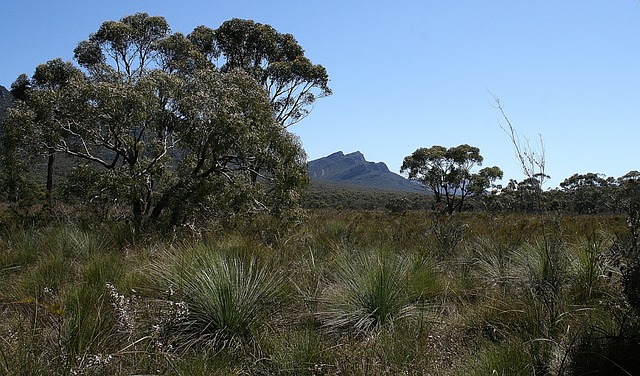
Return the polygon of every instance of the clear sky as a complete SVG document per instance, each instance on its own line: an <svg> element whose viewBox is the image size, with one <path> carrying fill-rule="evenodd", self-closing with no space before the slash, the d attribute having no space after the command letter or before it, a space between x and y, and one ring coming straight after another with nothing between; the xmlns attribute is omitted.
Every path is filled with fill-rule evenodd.
<svg viewBox="0 0 640 376"><path fill-rule="evenodd" d="M502 119L495 108L491 93L499 97L515 129L535 145L540 134L544 140L547 172L552 178L547 187L555 186L574 173L596 172L615 177L640 168L638 153L640 131L640 0L417 0L413 1L297 0L184 0L135 0L89 1L2 0L0 7L0 84L8 88L20 73L31 75L37 65L57 57L71 61L76 44L97 30L101 23L141 11L165 17L173 30L187 33L200 24L216 29L223 21L236 17L269 24L280 32L293 34L314 63L326 66L334 94L318 101L310 116L289 130L299 135L310 160L341 150L346 153L360 150L369 161L384 162L397 173L404 158L419 147L470 145L479 147L487 166L497 165L505 171L505 180L523 178L508 137L501 129Z"/></svg>

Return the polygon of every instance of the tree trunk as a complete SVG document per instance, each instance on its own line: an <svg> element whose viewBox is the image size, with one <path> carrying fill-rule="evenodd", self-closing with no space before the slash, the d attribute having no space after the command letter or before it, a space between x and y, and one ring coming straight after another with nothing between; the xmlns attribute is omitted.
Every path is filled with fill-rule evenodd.
<svg viewBox="0 0 640 376"><path fill-rule="evenodd" d="M170 202L171 198L175 196L177 192L183 188L185 184L181 182L165 192L160 199L156 202L150 215L150 222L156 222L159 218L161 213Z"/></svg>
<svg viewBox="0 0 640 376"><path fill-rule="evenodd" d="M50 207L52 199L53 181L54 166L55 158L55 152L53 148L49 148L48 153L47 171L46 188L46 205Z"/></svg>
<svg viewBox="0 0 640 376"><path fill-rule="evenodd" d="M142 204L139 198L135 197L133 198L132 204L133 218L135 231L138 232L140 231L142 227L143 217L142 208Z"/></svg>

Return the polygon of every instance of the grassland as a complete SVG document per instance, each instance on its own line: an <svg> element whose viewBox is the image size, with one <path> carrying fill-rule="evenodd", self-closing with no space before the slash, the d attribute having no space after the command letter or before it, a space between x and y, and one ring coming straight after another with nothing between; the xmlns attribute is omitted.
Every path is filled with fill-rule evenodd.
<svg viewBox="0 0 640 376"><path fill-rule="evenodd" d="M476 213L440 217L426 211L395 213L385 211L315 210L308 210L297 222L286 224L267 218L232 220L198 229L177 229L171 233L134 235L126 225L76 225L58 221L39 226L7 225L0 239L0 375L149 375L531 375L639 374L640 370L640 322L634 293L633 254L637 241L629 232L624 216L542 216Z"/></svg>

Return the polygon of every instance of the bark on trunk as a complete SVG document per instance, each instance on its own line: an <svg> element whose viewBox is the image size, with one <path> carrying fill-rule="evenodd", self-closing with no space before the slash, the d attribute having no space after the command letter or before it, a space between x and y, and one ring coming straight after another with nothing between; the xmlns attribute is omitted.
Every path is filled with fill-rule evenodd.
<svg viewBox="0 0 640 376"><path fill-rule="evenodd" d="M55 159L55 152L53 149L49 149L48 154L47 170L46 191L46 205L50 206L52 198L53 182L54 165Z"/></svg>

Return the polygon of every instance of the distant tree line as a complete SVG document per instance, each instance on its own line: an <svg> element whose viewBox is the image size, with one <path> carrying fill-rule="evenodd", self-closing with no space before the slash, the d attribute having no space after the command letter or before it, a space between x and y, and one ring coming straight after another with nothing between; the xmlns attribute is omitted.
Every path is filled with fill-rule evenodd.
<svg viewBox="0 0 640 376"><path fill-rule="evenodd" d="M533 213L553 211L574 214L613 214L640 215L640 172L632 171L618 178L608 177L598 173L575 174L561 182L558 188L544 190L542 183L549 177L542 173L534 174L520 181L510 179L505 186L495 183L504 176L502 170L496 166L483 168L474 173L474 167L482 165L483 159L478 148L464 144L456 147L448 148L436 145L430 148L420 148L405 158L401 170L412 180L419 182L425 189L424 194L415 194L327 184L313 183L303 203L307 208L341 208L361 210L385 209L397 212L408 210L430 210L451 214L455 212L470 211L510 212Z"/></svg>
<svg viewBox="0 0 640 376"><path fill-rule="evenodd" d="M481 166L483 161L479 148L464 144L456 147L447 148L437 145L427 148L420 148L404 159L401 172L407 173L408 178L421 183L432 196L434 209L451 214L456 211L477 210L520 212L559 211L578 214L625 213L636 212L640 207L640 172L632 171L617 179L596 173L575 174L561 182L559 188L543 191L543 182L549 177L544 174L544 160L536 161L536 156L519 152L527 169L527 178L519 182L511 179L504 187L495 183L504 176L502 170L496 166L483 168L473 173L474 166ZM533 168L540 165L539 173ZM539 163L531 167L531 161ZM529 164L527 157L532 158Z"/></svg>
<svg viewBox="0 0 640 376"><path fill-rule="evenodd" d="M538 199L541 198L543 210L572 214L627 214L640 211L640 172L632 171L618 178L608 177L598 173L575 174L565 180L556 188L544 190L537 179L525 179L518 181L511 179L504 186L493 183L490 188L480 192L469 193L462 206L459 206L460 211L478 211L528 213L538 212ZM312 183L303 200L303 205L308 208L338 208L358 210L389 210L395 212L402 212L408 210L436 210L446 213L446 207L442 205L442 197L439 205L435 196L427 188L423 194L352 187L337 185Z"/></svg>
<svg viewBox="0 0 640 376"><path fill-rule="evenodd" d="M544 209L550 211L558 211L579 214L622 214L638 210L640 202L640 172L632 171L618 178L608 177L602 174L595 173L575 174L561 182L558 188L543 190L536 179L526 179L520 182L512 180L496 194L489 197L483 197L483 202L488 210L504 211L535 212L534 201L534 195L540 192Z"/></svg>

